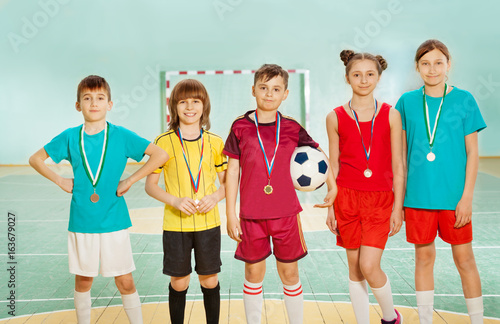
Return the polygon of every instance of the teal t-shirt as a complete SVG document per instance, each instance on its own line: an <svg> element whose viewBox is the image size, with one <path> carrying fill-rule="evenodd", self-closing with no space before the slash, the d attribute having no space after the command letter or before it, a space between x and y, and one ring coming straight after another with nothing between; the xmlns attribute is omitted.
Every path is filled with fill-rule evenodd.
<svg viewBox="0 0 500 324"><path fill-rule="evenodd" d="M430 151L425 122L425 116L423 106L423 88L403 94L395 107L401 114L403 128L406 132L407 150L407 182L404 206L414 208L441 210L455 210L458 203L462 196L465 182L466 158L465 136L485 128L486 126L475 100L469 92L455 87L446 95L442 108L441 116L437 127L432 151L435 155L435 161L429 162L426 157ZM442 98L426 96L426 101L429 108L430 130L432 131L439 106Z"/></svg>
<svg viewBox="0 0 500 324"><path fill-rule="evenodd" d="M144 153L150 142L131 131L119 126L109 124L107 151L99 180L96 187L96 192L99 196L99 201L95 203L91 202L90 197L94 192L91 180L87 176L80 150L79 140L82 126L67 129L56 137L44 147L46 151L56 164L63 160L68 160L72 165L74 176L74 184L70 210L69 226L68 230L72 232L85 233L101 233L112 232L128 228L132 225L124 197L118 197L116 193L117 187L126 165L128 157L138 162L143 158ZM104 130L94 135L84 134L85 151L92 173L96 174L101 157L104 138Z"/></svg>

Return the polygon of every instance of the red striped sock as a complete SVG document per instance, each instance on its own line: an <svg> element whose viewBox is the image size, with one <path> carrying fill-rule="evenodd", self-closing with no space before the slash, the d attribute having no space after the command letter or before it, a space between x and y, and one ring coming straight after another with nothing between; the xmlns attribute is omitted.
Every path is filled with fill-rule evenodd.
<svg viewBox="0 0 500 324"><path fill-rule="evenodd" d="M283 284L284 294L284 299L290 324L298 324L303 322L303 291L302 286L300 280L297 284L289 286Z"/></svg>
<svg viewBox="0 0 500 324"><path fill-rule="evenodd" d="M252 283L245 280L243 290L243 298L244 304L247 323L260 323L261 319L263 300L263 295L262 282L258 283Z"/></svg>

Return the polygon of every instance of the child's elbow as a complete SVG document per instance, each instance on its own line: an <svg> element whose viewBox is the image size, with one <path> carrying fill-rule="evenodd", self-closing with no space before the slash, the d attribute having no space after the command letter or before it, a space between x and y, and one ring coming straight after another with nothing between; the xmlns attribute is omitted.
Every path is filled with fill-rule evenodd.
<svg viewBox="0 0 500 324"><path fill-rule="evenodd" d="M36 165L37 159L36 154L34 154L29 158L29 162L28 160L30 166L34 168Z"/></svg>
<svg viewBox="0 0 500 324"><path fill-rule="evenodd" d="M161 149L160 157L162 161L162 164L166 163L169 159L170 158L168 154L165 150Z"/></svg>

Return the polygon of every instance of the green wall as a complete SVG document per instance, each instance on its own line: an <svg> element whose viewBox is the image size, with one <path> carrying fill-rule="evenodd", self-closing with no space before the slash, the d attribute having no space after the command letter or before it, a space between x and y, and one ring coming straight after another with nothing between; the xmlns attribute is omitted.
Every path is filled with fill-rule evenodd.
<svg viewBox="0 0 500 324"><path fill-rule="evenodd" d="M500 8L500 1L397 0L387 1L362 1L234 0L148 1L0 0L0 164L26 164L29 156L62 130L82 123L82 117L74 108L77 84L85 75L96 74L104 76L110 83L115 106L107 118L112 122L126 127L151 140L161 131L160 108L161 96L160 71L258 68L262 63L277 63L288 69L309 69L311 81L311 134L323 147L327 146L325 116L331 109L348 100L350 92L343 79L344 69L337 55L345 47L383 55L389 63L377 90L377 98L394 104L402 93L421 85L412 61L416 47L427 38L437 38L448 44L452 57L452 70L449 83L473 92L489 127L480 134L480 156L500 156L500 115L497 108L500 97L500 70L496 55L500 49L500 28L495 24ZM215 106L211 118L229 129L233 116L218 114ZM244 112L247 107L230 107L236 116Z"/></svg>

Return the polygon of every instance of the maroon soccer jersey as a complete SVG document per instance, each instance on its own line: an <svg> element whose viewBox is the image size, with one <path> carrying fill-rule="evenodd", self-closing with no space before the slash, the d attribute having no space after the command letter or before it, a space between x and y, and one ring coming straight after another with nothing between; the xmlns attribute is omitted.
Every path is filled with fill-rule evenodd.
<svg viewBox="0 0 500 324"><path fill-rule="evenodd" d="M229 158L239 159L241 168L240 187L240 217L251 219L268 219L295 216L302 210L294 188L290 173L290 159L295 148L299 146L311 146L316 148L320 145L314 141L300 124L292 118L279 114L280 122L280 140L274 163L270 184L273 188L273 192L269 195L264 192L264 188L268 183L267 168L257 135L256 125L250 117L255 111L248 111L245 115L238 117L233 123L223 151ZM275 143L276 122L270 123L259 123L259 130L269 163L273 158Z"/></svg>

